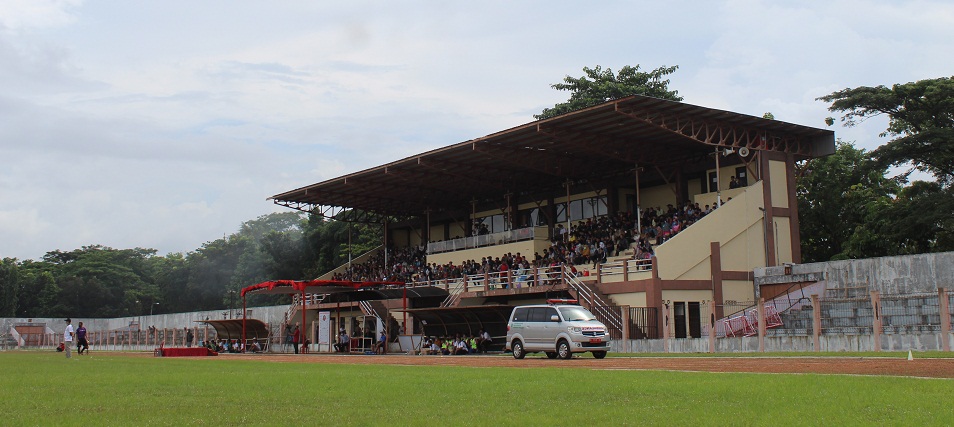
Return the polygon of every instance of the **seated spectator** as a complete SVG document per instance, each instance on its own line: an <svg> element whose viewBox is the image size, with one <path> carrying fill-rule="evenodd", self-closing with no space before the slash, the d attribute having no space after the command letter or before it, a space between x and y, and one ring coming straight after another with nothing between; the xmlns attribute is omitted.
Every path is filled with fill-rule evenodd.
<svg viewBox="0 0 954 427"><path fill-rule="evenodd" d="M484 353L488 352L488 349L492 342L492 339L489 333L485 330L481 329L479 333L478 342L478 351Z"/></svg>
<svg viewBox="0 0 954 427"><path fill-rule="evenodd" d="M337 344L335 346L336 351L341 352L346 352L350 351L350 338L344 329L342 329L339 335Z"/></svg>

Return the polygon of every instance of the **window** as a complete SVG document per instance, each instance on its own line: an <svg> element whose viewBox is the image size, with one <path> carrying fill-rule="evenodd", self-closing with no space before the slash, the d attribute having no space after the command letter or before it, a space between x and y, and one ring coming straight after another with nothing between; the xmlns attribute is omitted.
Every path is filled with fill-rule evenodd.
<svg viewBox="0 0 954 427"><path fill-rule="evenodd" d="M738 180L740 186L743 187L748 186L747 179L747 170L746 166L736 167L736 176Z"/></svg>
<svg viewBox="0 0 954 427"><path fill-rule="evenodd" d="M534 307L530 309L531 311L529 321L534 322L543 322L548 321L547 311L548 307Z"/></svg>
<svg viewBox="0 0 954 427"><path fill-rule="evenodd" d="M569 207L569 217L570 221L576 221L606 215L608 214L608 209L607 198L604 196L596 197L570 201ZM562 223L567 221L566 210L566 203L556 204L557 216L557 222Z"/></svg>
<svg viewBox="0 0 954 427"><path fill-rule="evenodd" d="M511 321L517 322L521 322L528 321L528 316L529 308L518 308L514 310L513 320Z"/></svg>

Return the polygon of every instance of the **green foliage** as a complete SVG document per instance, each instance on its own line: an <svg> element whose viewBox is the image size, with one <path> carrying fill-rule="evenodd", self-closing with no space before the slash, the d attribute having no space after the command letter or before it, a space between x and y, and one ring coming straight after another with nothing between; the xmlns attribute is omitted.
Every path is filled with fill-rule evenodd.
<svg viewBox="0 0 954 427"><path fill-rule="evenodd" d="M18 306L18 295L17 284L19 281L19 267L16 259L10 258L0 259L0 317L14 317Z"/></svg>
<svg viewBox="0 0 954 427"><path fill-rule="evenodd" d="M943 185L954 184L954 79L943 77L902 84L896 84L889 88L885 86L848 88L817 99L831 103L829 111L842 113L841 122L847 126L852 126L874 116L885 115L889 117L888 128L880 135L895 137L874 152L875 157L889 165L913 164L914 168L932 174Z"/></svg>
<svg viewBox="0 0 954 427"><path fill-rule="evenodd" d="M836 151L833 155L815 159L799 165L796 173L799 177L796 192L798 203L803 262L813 262L848 258L847 245L855 232L863 232L871 204L885 203L901 189L898 181L885 178L886 168L871 158L869 153L862 149L856 149L852 144L838 141Z"/></svg>
<svg viewBox="0 0 954 427"><path fill-rule="evenodd" d="M189 254L174 253L159 257L153 249L116 249L95 245L65 252L57 250L46 254L42 261L3 259L0 265L0 317L121 317L141 314L209 310L241 306L240 288L271 279L303 280L316 277L347 261L348 224L293 212L267 214L242 224L237 233L206 243ZM381 226L354 225L350 231L355 257L381 244ZM250 305L288 303L288 296L255 296Z"/></svg>
<svg viewBox="0 0 954 427"><path fill-rule="evenodd" d="M845 258L858 258L954 250L954 221L951 214L954 209L954 86L954 80L944 77L891 86L863 87L845 89L817 99L831 103L830 111L843 113L840 119L845 126L853 126L872 117L886 114L889 120L887 128L880 136L894 138L872 152L856 156L841 148L830 159L812 160L808 166L813 172L824 171L816 178L809 178L799 193L803 246L806 261ZM906 186L908 177L914 169L934 176L934 182L917 181ZM892 180L883 179L889 166L908 166L912 169ZM831 205L838 202L839 195L843 196L843 208ZM857 166L860 171L843 168L847 163ZM829 118L825 121L831 126L835 119ZM865 173L867 177L858 176L858 171Z"/></svg>
<svg viewBox="0 0 954 427"><path fill-rule="evenodd" d="M571 91L570 98L565 102L557 104L553 107L544 109L542 113L533 117L537 119L546 119L588 107L600 104L612 99L616 99L632 95L641 95L676 101L682 100L677 91L670 91L668 87L670 81L664 77L677 71L678 66L667 67L663 66L649 72L643 72L639 71L640 66L625 66L616 74L609 68L604 70L598 65L593 68L584 67L585 76L574 78L568 75L563 79L563 83L551 84L552 89Z"/></svg>

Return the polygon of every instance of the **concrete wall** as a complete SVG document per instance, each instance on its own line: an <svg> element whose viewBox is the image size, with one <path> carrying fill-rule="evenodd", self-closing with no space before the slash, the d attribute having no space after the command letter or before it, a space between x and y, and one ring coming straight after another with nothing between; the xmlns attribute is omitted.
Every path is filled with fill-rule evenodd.
<svg viewBox="0 0 954 427"><path fill-rule="evenodd" d="M936 293L939 288L954 288L954 252L937 253L838 261L792 265L790 274L785 274L785 266L754 268L756 285L810 281L827 281L827 289L836 289L867 286L869 291L876 290L885 295Z"/></svg>
<svg viewBox="0 0 954 427"><path fill-rule="evenodd" d="M78 327L78 323L82 321L87 329L91 331L101 332L121 329L129 327L131 323L140 322L143 330L151 326L161 329L179 329L200 325L194 322L207 319L212 320L220 320L224 318L223 313L229 313L229 308L220 310L138 316L107 319L97 318L71 318L74 328ZM247 307L249 317L271 324L281 324L290 305L279 305L281 306L257 307ZM18 323L44 323L57 334L62 334L66 327L65 318L0 318L0 327L4 328L3 332L5 335L8 327ZM241 318L241 309L231 311L236 318Z"/></svg>
<svg viewBox="0 0 954 427"><path fill-rule="evenodd" d="M941 333L929 334L894 335L882 335L881 351L940 351L942 348ZM821 352L860 352L873 351L873 335L823 335L820 339ZM812 336L778 336L765 338L765 352L814 352ZM758 351L758 337L741 337L739 338L720 338L715 341L715 353L749 353ZM696 339L669 339L669 353L707 353L709 349L708 338ZM666 353L666 342L660 338L655 340L630 340L628 344L630 351L634 353ZM622 341L612 341L611 352L624 352L626 343ZM949 343L954 347L954 334L948 334Z"/></svg>
<svg viewBox="0 0 954 427"><path fill-rule="evenodd" d="M721 257L723 269L746 271L765 265L762 219L762 189L763 181L759 181L753 185L740 190L735 198L663 244L656 248L660 278L666 280L711 280L710 253L710 242L719 242L722 248Z"/></svg>

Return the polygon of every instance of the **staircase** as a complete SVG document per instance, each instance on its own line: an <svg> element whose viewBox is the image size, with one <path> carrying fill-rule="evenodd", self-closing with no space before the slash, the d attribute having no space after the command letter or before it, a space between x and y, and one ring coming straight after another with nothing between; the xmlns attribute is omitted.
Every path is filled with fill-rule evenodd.
<svg viewBox="0 0 954 427"><path fill-rule="evenodd" d="M611 303L608 297L607 297L594 286L580 280L563 269L562 274L572 293L576 293L576 298L587 308L593 312L608 328L622 332L622 316L618 306Z"/></svg>
<svg viewBox="0 0 954 427"><path fill-rule="evenodd" d="M359 303L363 313L367 315L373 316L378 319L385 328L387 334L391 336L390 330L392 329L392 325L398 324L397 320L390 315L390 312L383 302L376 300L370 301L360 301Z"/></svg>
<svg viewBox="0 0 954 427"><path fill-rule="evenodd" d="M295 316L299 316L302 314L299 312L301 305L301 295L295 293L292 297L292 301L285 314L285 318L287 322L294 322ZM324 300L327 295L325 294L306 294L305 303L306 307L319 304Z"/></svg>

